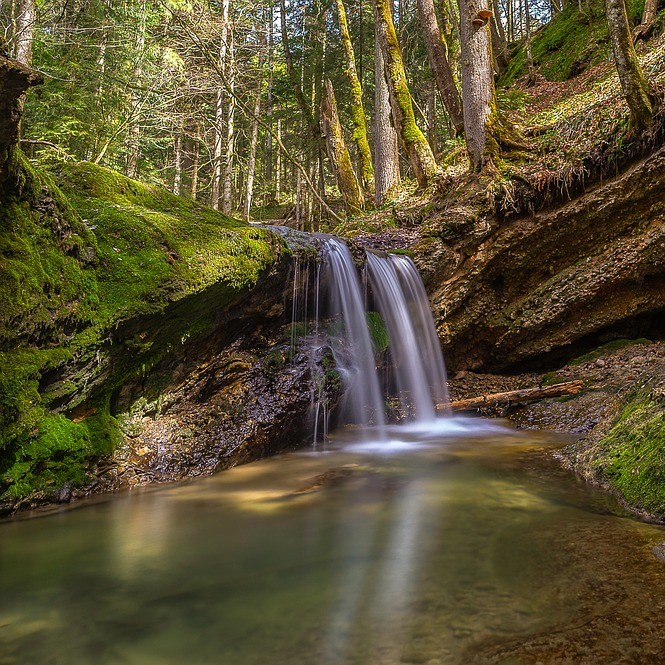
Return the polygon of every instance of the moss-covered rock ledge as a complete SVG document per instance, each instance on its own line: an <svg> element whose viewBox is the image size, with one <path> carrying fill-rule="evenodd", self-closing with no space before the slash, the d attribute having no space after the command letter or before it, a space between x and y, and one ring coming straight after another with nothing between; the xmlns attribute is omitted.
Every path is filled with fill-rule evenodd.
<svg viewBox="0 0 665 665"><path fill-rule="evenodd" d="M69 498L72 488L87 486L95 466L127 438L115 416L120 408L130 408L125 387L132 384L136 399L143 388L155 399L164 387L184 377L201 358L192 349L202 346L210 353L248 332L243 306L253 312L266 354L274 341L266 331L283 325L281 295L291 262L283 241L267 230L252 227L156 187L144 185L90 163L53 165L48 172L35 168L19 155L20 166L0 194L0 473L0 503L6 512L18 506ZM216 347L200 344L213 338Z"/></svg>

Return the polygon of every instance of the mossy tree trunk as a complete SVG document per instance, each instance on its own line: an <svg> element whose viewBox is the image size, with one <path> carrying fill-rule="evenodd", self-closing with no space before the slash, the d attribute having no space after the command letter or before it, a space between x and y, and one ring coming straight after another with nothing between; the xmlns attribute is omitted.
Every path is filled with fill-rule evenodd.
<svg viewBox="0 0 665 665"><path fill-rule="evenodd" d="M626 6L624 0L605 0L608 27L617 70L623 93L629 107L633 127L639 132L650 127L653 115L653 98L649 84L640 67L628 21Z"/></svg>
<svg viewBox="0 0 665 665"><path fill-rule="evenodd" d="M23 97L29 87L43 83L43 76L18 61L6 57L0 54L0 195L8 180L13 176L13 153L19 141L19 130L23 107Z"/></svg>
<svg viewBox="0 0 665 665"><path fill-rule="evenodd" d="M361 84L356 70L355 57L348 27L346 13L343 0L335 0L338 13L341 40L345 57L345 73L348 79L350 88L350 104L353 127L353 137L358 153L359 162L362 185L368 192L374 189L374 171L372 161L372 155L367 135L367 123L363 105Z"/></svg>
<svg viewBox="0 0 665 665"><path fill-rule="evenodd" d="M397 128L417 180L421 187L426 187L436 173L437 168L433 153L425 137L416 124L412 100L407 81L400 48L392 17L392 5L390 0L374 0L381 47L384 58L393 114Z"/></svg>
<svg viewBox="0 0 665 665"><path fill-rule="evenodd" d="M461 135L464 130L462 103L459 92L456 86L435 12L433 0L417 0L419 18L421 27L423 31L428 57L429 64L434 76L441 99L449 116L456 134Z"/></svg>
<svg viewBox="0 0 665 665"><path fill-rule="evenodd" d="M398 144L398 137L392 122L392 117L389 93L382 50L379 41L377 24L375 43L375 83L374 106L374 160L375 182L375 204L379 206L383 205L386 195L400 183Z"/></svg>
<svg viewBox="0 0 665 665"><path fill-rule="evenodd" d="M328 153L337 181L340 192L344 199L347 210L352 213L361 210L364 206L364 195L356 176L348 149L345 142L338 114L334 92L331 80L326 80L326 94L322 100L321 107L321 115Z"/></svg>

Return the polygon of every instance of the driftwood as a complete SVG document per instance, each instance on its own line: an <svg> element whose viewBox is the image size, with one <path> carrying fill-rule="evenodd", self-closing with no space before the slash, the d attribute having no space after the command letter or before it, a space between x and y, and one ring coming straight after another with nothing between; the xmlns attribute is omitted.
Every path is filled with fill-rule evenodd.
<svg viewBox="0 0 665 665"><path fill-rule="evenodd" d="M454 401L449 404L438 404L436 408L441 411L449 410L456 411L467 411L486 408L508 407L514 404L536 401L543 399L578 394L584 388L582 379L543 387L539 387L485 395Z"/></svg>

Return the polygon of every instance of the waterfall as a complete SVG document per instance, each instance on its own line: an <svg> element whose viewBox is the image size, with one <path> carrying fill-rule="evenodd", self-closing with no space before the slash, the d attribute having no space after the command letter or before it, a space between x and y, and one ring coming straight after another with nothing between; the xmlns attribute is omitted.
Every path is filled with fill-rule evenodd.
<svg viewBox="0 0 665 665"><path fill-rule="evenodd" d="M403 407L407 412L410 406L415 410L415 421L426 421L435 419L435 403L447 402L447 390L445 369L426 293L416 267L408 257L387 254L383 256L368 252L367 261L367 272L376 303L388 330L393 368Z"/></svg>
<svg viewBox="0 0 665 665"><path fill-rule="evenodd" d="M425 290L415 265L408 257L368 252L363 286L347 244L335 238L322 237L323 260L320 276L321 288L327 293L327 305L323 306L325 325L321 321L321 330L332 349L336 365L345 386L345 393L341 407L342 422L375 425L378 430L372 437L382 439L385 425L384 404L368 322L366 301L372 302L380 314L388 333L393 372L404 410L420 422L432 421L436 415L435 405L448 402L445 368ZM319 279L317 279L316 302L317 330L319 326ZM317 401L316 412L320 409Z"/></svg>
<svg viewBox="0 0 665 665"><path fill-rule="evenodd" d="M324 238L322 242L325 250L324 279L329 291L329 335L335 360L346 387L343 408L347 422L364 423L373 422L381 438L385 424L383 396L380 389L373 351L358 274L348 247L342 241L332 238Z"/></svg>

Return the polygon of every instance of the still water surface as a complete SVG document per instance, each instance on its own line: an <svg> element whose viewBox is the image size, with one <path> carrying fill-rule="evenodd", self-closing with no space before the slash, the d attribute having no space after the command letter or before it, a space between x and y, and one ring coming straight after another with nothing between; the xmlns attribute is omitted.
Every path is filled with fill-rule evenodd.
<svg viewBox="0 0 665 665"><path fill-rule="evenodd" d="M358 443L358 432L338 432L325 453L301 452L255 463L190 483L122 494L110 500L39 518L0 523L0 664L279 665L503 663L665 663L665 566L650 550L665 539L665 530L629 519L610 497L583 485L557 468L548 453L563 442L552 435L517 432L499 426L455 419L426 431L399 429L387 446Z"/></svg>

